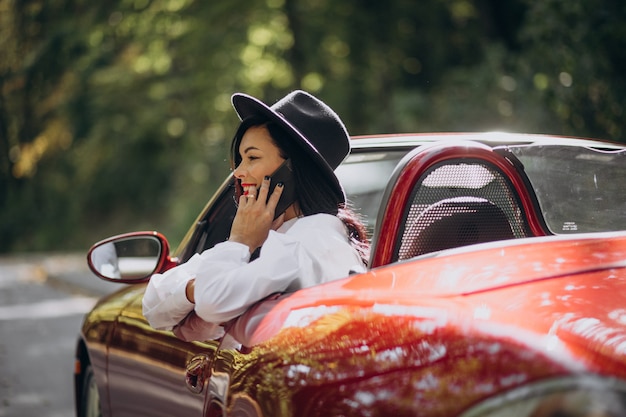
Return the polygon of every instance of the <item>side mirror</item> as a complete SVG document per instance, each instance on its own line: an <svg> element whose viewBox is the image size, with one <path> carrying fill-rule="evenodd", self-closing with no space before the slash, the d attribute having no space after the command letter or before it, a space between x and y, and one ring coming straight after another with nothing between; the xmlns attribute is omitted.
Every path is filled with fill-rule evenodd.
<svg viewBox="0 0 626 417"><path fill-rule="evenodd" d="M125 283L135 283L148 280L153 273L164 271L177 264L169 256L169 244L164 236L156 232L136 232L115 236L101 241L93 245L88 252L87 259L89 267L98 277L110 281Z"/></svg>

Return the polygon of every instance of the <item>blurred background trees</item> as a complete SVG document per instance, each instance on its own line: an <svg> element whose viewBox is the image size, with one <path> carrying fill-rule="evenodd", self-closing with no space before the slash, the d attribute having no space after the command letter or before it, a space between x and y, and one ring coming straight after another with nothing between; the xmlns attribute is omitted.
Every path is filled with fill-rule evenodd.
<svg viewBox="0 0 626 417"><path fill-rule="evenodd" d="M501 130L599 137L623 142L626 71L626 4L618 0L392 0L385 2L366 0L109 0L101 3L84 0L0 0L0 251L85 250L94 241L113 234L142 229L159 229L175 244L228 172L227 151L237 120L229 102L232 92L244 91L271 103L292 89L301 88L320 96L343 117L351 133Z"/></svg>

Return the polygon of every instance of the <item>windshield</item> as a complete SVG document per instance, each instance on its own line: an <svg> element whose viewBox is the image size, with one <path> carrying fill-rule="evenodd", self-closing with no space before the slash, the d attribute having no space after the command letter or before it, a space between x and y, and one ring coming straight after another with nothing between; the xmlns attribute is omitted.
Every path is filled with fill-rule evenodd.
<svg viewBox="0 0 626 417"><path fill-rule="evenodd" d="M531 182L547 226L552 233L559 234L626 230L626 187L624 183L626 176L626 150L621 148L607 149L561 145L529 146L507 147L519 160L523 164L525 172Z"/></svg>
<svg viewBox="0 0 626 417"><path fill-rule="evenodd" d="M400 160L408 151L356 151L348 157L344 163L337 168L335 172L345 190L349 202L354 210L361 214L370 234L374 229L383 194L393 171Z"/></svg>

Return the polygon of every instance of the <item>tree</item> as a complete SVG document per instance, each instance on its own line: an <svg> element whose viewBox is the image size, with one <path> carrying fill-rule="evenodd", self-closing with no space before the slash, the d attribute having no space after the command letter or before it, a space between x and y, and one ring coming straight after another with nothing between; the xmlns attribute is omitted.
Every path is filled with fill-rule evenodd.
<svg viewBox="0 0 626 417"><path fill-rule="evenodd" d="M158 229L177 241L228 171L228 146L238 120L229 102L232 92L244 91L271 103L292 89L303 88L323 98L341 115L352 134L405 131L512 130L622 139L625 83L623 79L626 7L618 1L556 0L394 0L386 3L370 0L237 0L206 2L198 0L115 0L94 3L83 0L0 0L0 146L0 252L19 250L84 249L93 241L117 233L140 229Z"/></svg>

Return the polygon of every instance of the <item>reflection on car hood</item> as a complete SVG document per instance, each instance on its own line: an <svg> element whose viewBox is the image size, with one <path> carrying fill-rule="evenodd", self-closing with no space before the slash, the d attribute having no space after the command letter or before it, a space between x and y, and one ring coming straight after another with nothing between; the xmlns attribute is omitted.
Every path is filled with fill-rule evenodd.
<svg viewBox="0 0 626 417"><path fill-rule="evenodd" d="M617 267L626 267L626 232L584 235L569 238L559 237L531 238L491 243L445 251L432 255L380 268L364 274L303 291L301 295L312 302L326 301L348 295L353 301L355 296L362 300L380 301L389 297L397 302L415 299L416 295L420 297L440 297L469 294L527 282Z"/></svg>
<svg viewBox="0 0 626 417"><path fill-rule="evenodd" d="M445 303L451 303L451 299L481 293L488 294L499 289L513 288L532 282L551 281L555 279L626 267L626 232L607 233L570 236L530 238L491 243L444 251L427 256L375 269L369 272L319 286L299 291L287 298L266 316L262 324L264 339L271 334L275 334L288 318L290 322L299 314L294 314L298 309L306 316L306 310L322 306L327 313L348 306L370 307L375 306L393 306L398 311L408 308L422 311L418 315L427 314L423 310L439 304L445 310Z"/></svg>

